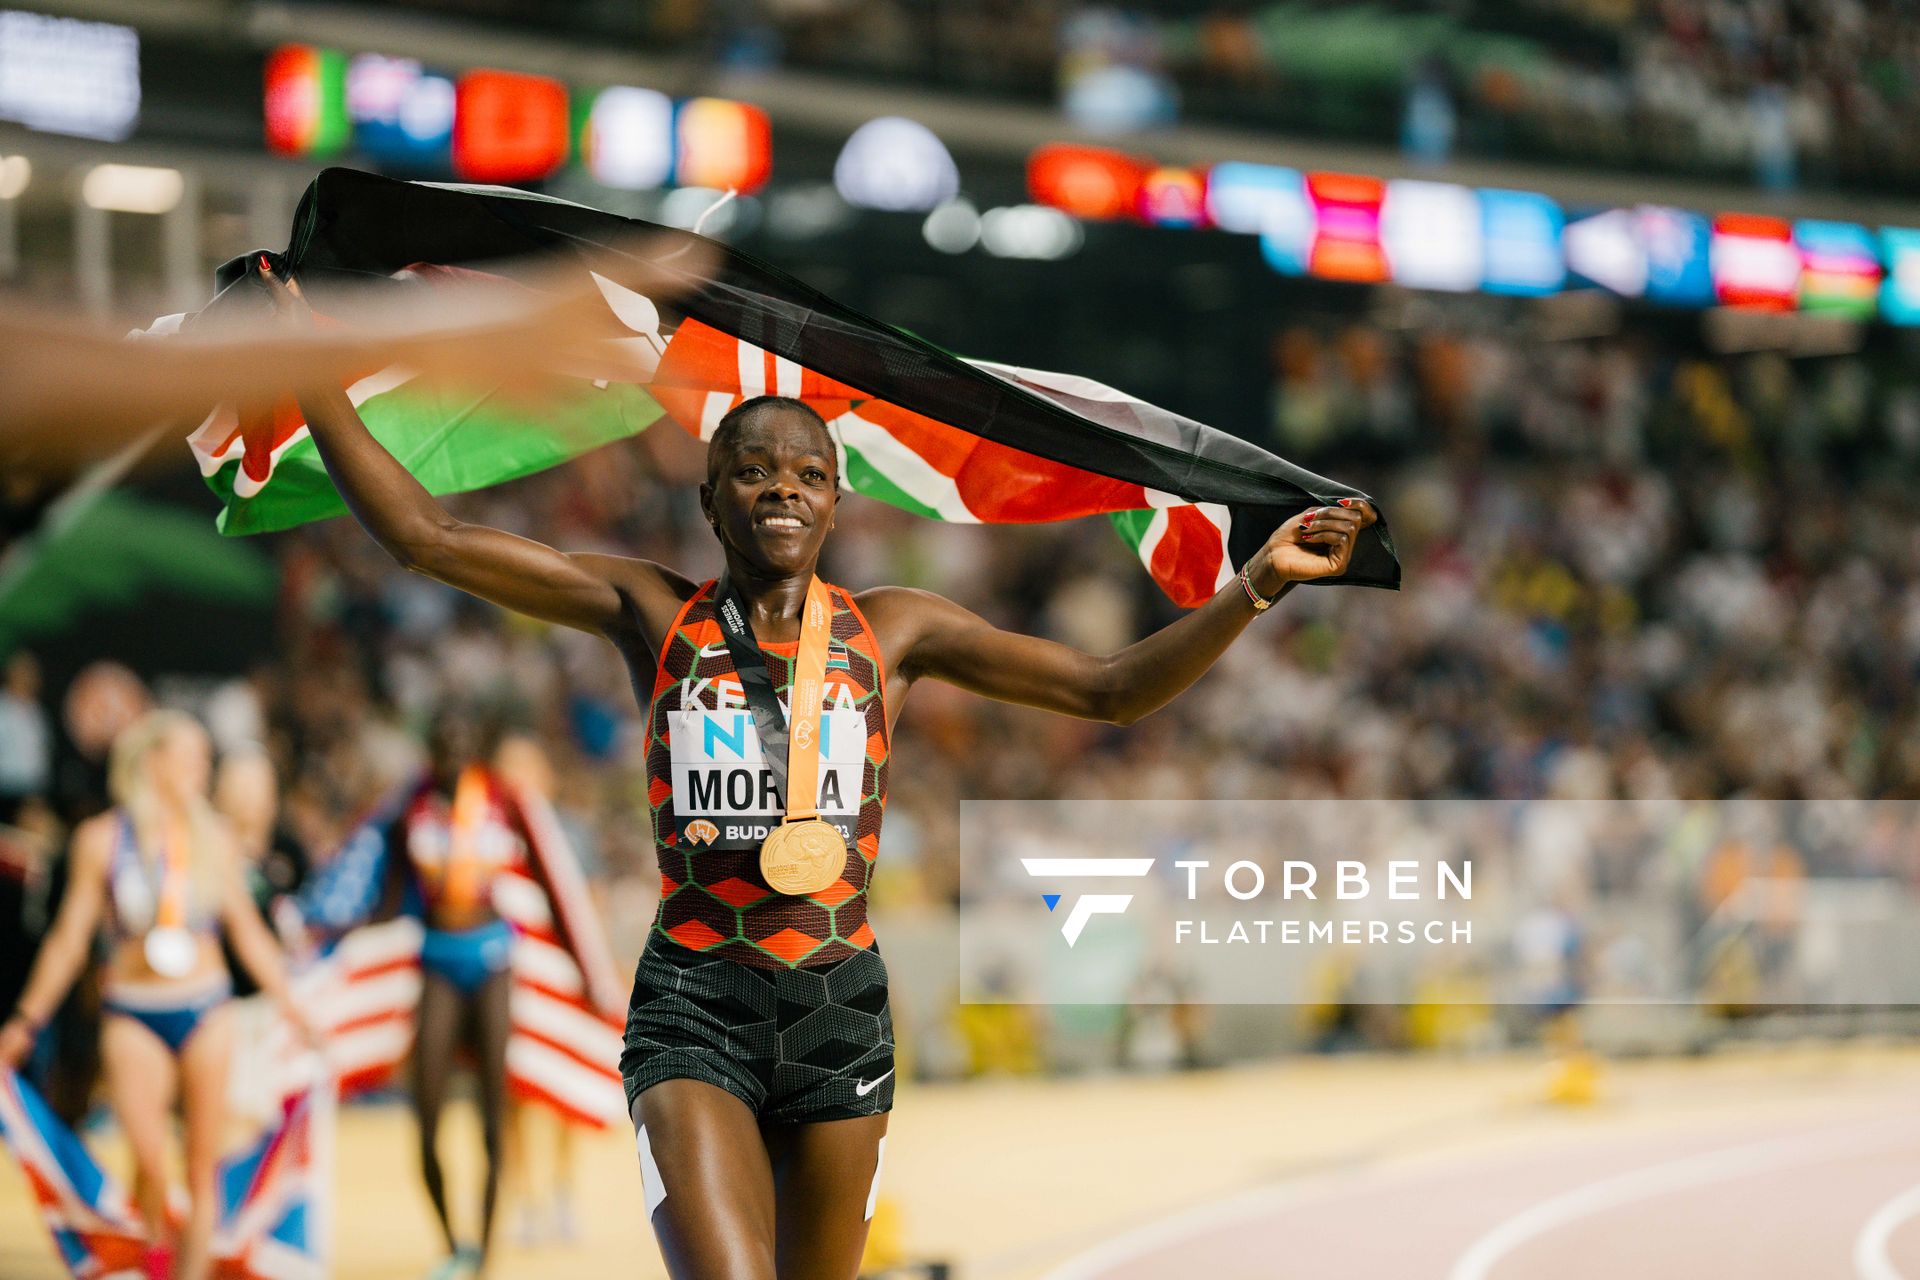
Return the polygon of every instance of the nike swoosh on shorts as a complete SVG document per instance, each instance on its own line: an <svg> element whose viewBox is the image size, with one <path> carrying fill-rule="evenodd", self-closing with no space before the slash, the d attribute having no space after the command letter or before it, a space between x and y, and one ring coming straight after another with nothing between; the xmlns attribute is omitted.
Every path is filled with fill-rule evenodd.
<svg viewBox="0 0 1920 1280"><path fill-rule="evenodd" d="M870 1081L860 1081L855 1084L855 1092L857 1097L864 1097L895 1072L891 1070Z"/></svg>

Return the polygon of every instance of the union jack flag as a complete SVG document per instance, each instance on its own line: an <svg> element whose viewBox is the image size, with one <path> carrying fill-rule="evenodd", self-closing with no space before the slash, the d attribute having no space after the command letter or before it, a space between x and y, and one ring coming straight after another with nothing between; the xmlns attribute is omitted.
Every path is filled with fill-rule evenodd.
<svg viewBox="0 0 1920 1280"><path fill-rule="evenodd" d="M330 1076L322 1072L287 1102L281 1122L222 1163L217 1184L220 1197L213 1251L219 1280L322 1280L328 1273L328 1191L331 1181L334 1086ZM60 1257L75 1280L142 1280L151 1240L127 1193L99 1167L78 1137L51 1112L32 1086L10 1071L0 1071L0 1136L18 1160L40 1206Z"/></svg>

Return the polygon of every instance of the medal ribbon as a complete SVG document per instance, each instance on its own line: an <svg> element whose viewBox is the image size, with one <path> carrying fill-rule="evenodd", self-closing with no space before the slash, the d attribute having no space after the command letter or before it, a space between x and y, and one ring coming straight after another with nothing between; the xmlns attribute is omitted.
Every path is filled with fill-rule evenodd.
<svg viewBox="0 0 1920 1280"><path fill-rule="evenodd" d="M783 720L763 652L748 625L745 602L724 572L716 585L716 615L755 724L764 759L773 774L777 798L783 799L788 823L818 817L820 732L831 610L828 592L817 576L810 581L802 611L800 637L793 682L789 691L789 719Z"/></svg>
<svg viewBox="0 0 1920 1280"><path fill-rule="evenodd" d="M442 873L442 902L457 909L471 908L479 899L479 852L477 846L481 829L490 816L491 806L490 791L482 768L475 763L462 769L456 785L449 825L449 845Z"/></svg>
<svg viewBox="0 0 1920 1280"><path fill-rule="evenodd" d="M161 864L153 925L154 930L176 930L185 927L188 872L187 834L183 823L169 814L162 820Z"/></svg>

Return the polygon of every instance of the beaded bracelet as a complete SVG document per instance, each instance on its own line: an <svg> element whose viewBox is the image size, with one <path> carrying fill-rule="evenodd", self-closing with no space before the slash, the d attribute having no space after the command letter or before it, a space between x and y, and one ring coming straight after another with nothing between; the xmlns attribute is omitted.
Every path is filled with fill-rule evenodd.
<svg viewBox="0 0 1920 1280"><path fill-rule="evenodd" d="M1251 561L1243 565L1238 575L1238 579L1256 612L1263 612L1270 608L1277 596L1272 598L1262 597L1252 583L1250 575Z"/></svg>

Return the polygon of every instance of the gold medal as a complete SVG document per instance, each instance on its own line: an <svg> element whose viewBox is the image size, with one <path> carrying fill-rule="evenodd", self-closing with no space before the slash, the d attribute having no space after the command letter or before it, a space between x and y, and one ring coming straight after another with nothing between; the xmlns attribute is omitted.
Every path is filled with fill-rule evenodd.
<svg viewBox="0 0 1920 1280"><path fill-rule="evenodd" d="M845 868L849 850L845 839L831 823L817 817L781 823L769 834L761 846L759 858L760 869L769 886L784 895L805 896L820 892L838 880Z"/></svg>
<svg viewBox="0 0 1920 1280"><path fill-rule="evenodd" d="M762 841L758 862L763 879L774 891L791 896L808 896L825 890L843 875L849 859L849 844L838 828L820 817L818 806L827 651L831 637L831 601L826 587L816 576L809 582L801 613L800 635L789 693L785 733L760 651L746 620L745 607L724 577L716 591L721 598L716 613L763 743L773 752L785 738L785 770L767 758L784 793L785 819ZM718 832L711 822L688 823L686 838L700 844Z"/></svg>

